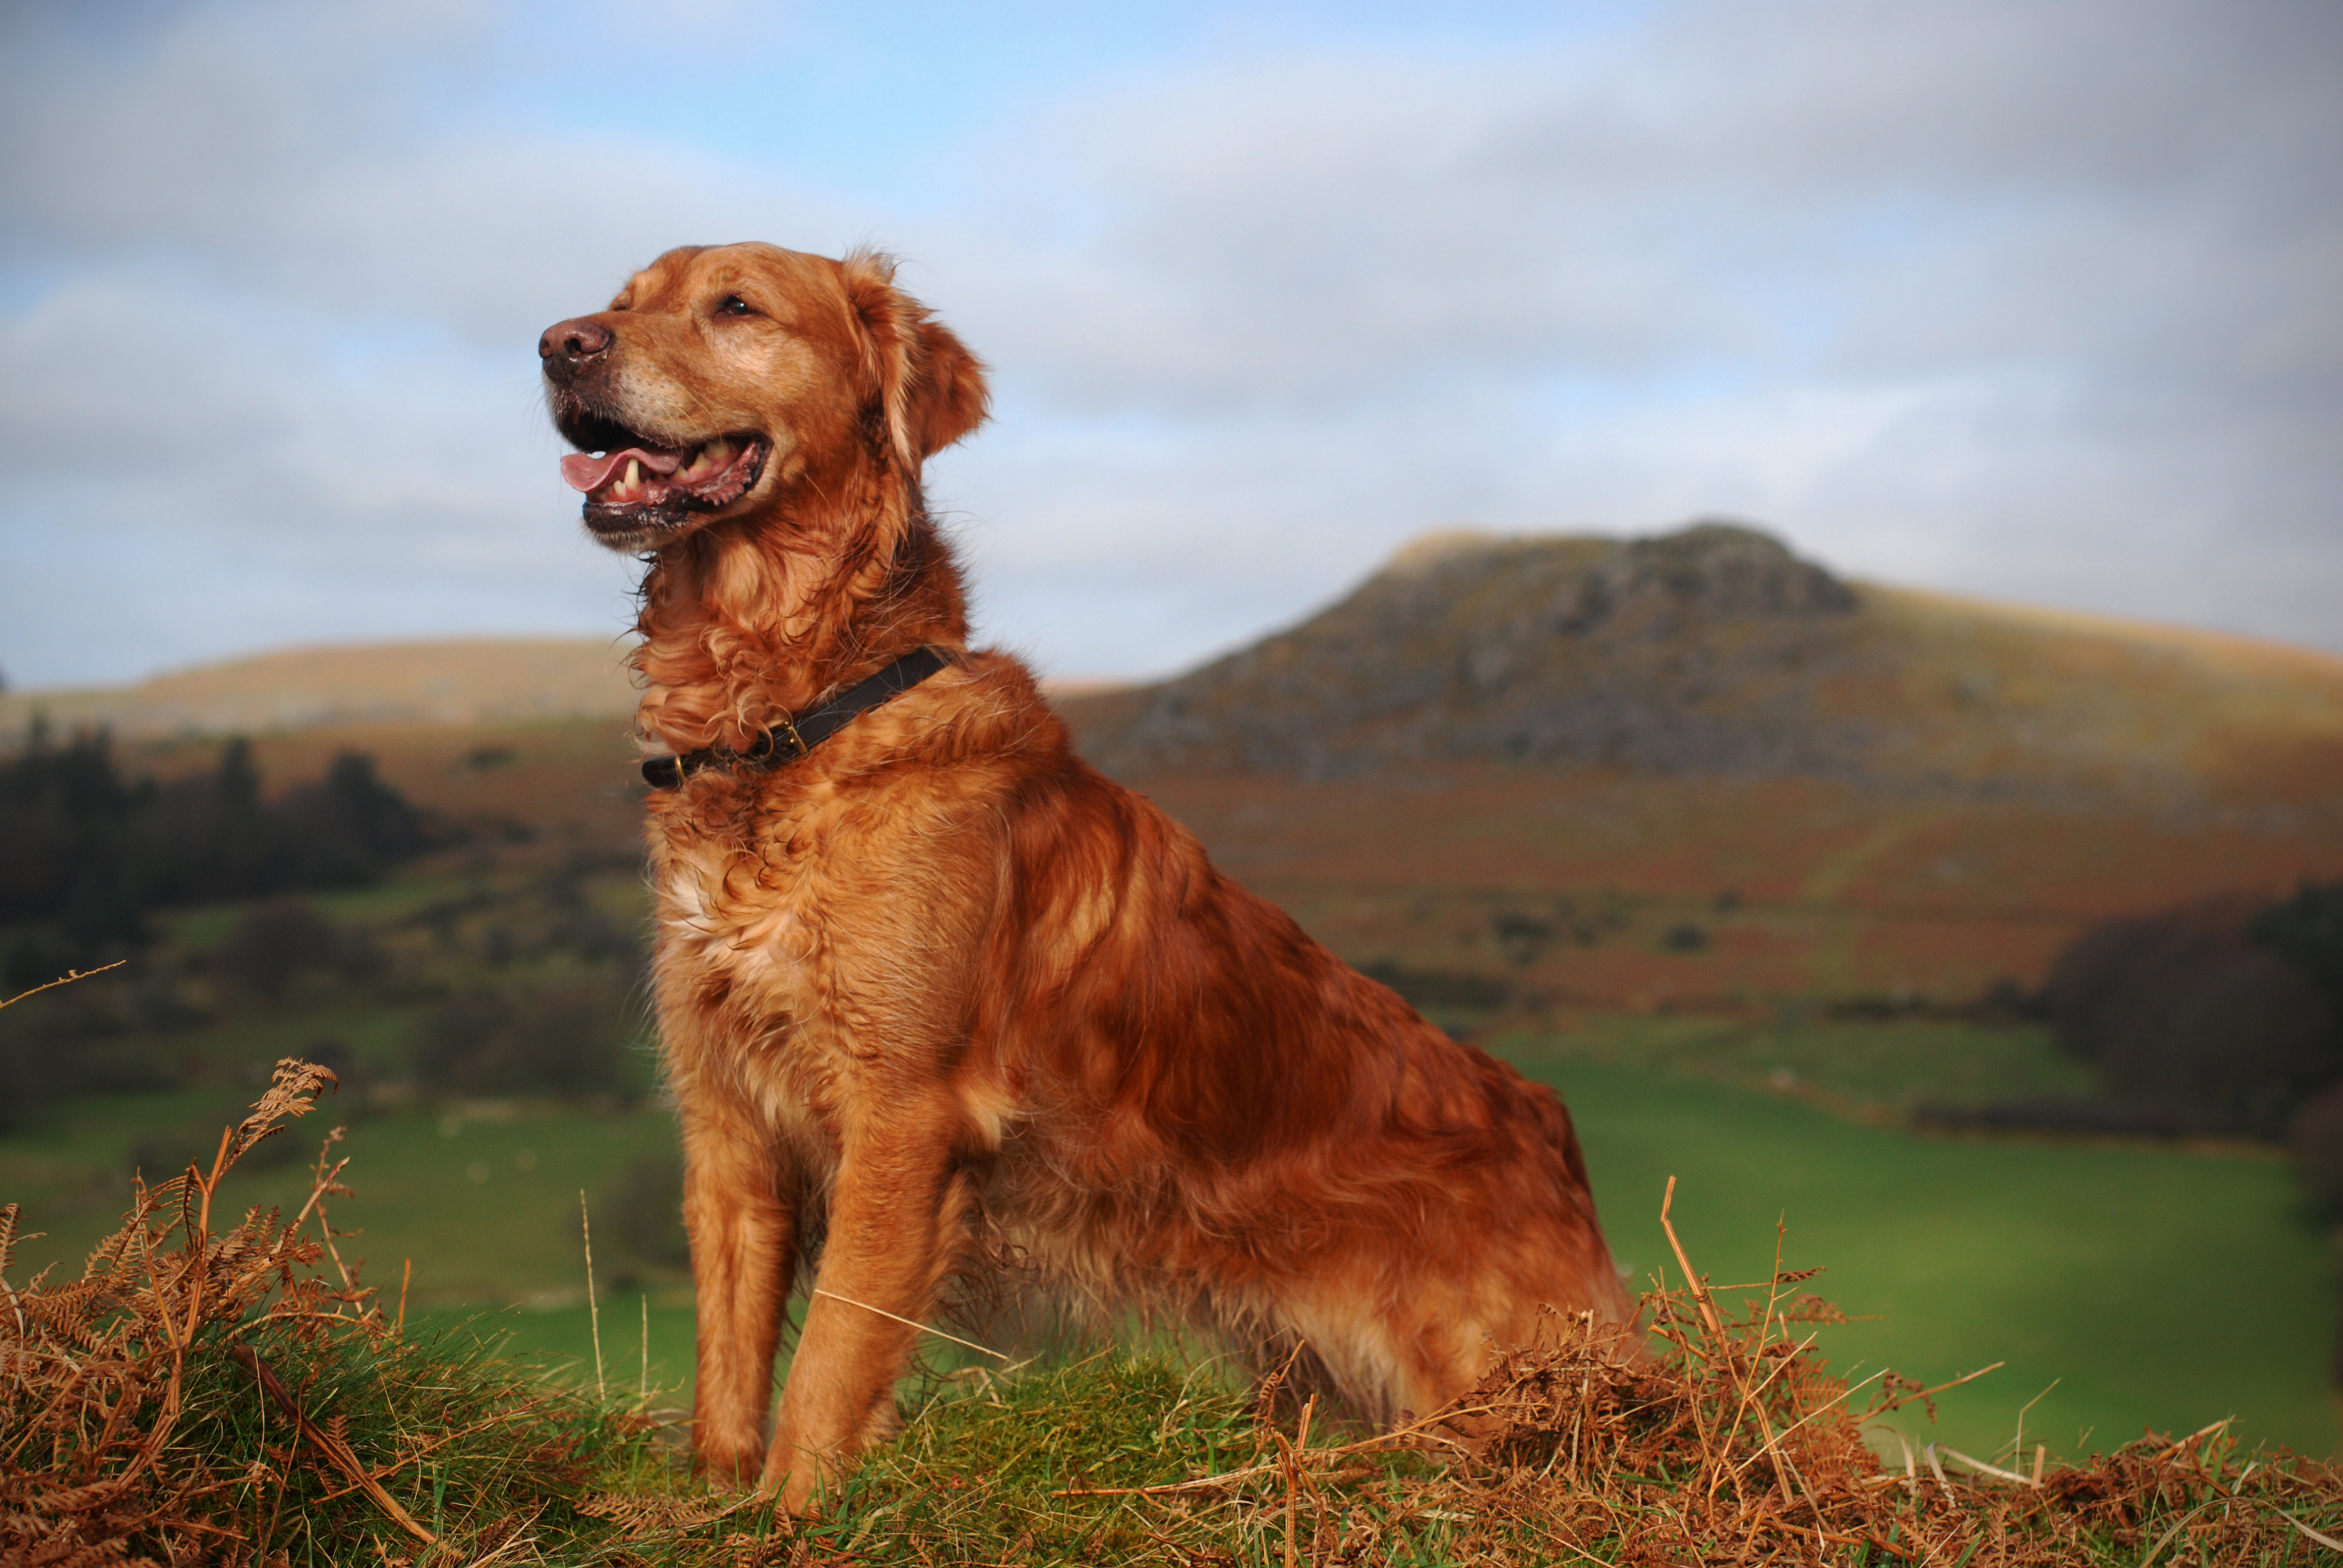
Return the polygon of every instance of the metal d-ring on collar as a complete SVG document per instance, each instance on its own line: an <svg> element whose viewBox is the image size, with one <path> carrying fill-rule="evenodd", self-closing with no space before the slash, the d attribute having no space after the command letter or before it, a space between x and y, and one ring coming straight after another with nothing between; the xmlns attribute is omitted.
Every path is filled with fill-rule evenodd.
<svg viewBox="0 0 2343 1568"><path fill-rule="evenodd" d="M892 662L870 677L802 714L780 718L748 749L705 748L684 754L649 758L641 764L642 776L653 789L674 789L693 774L710 768L744 769L762 772L798 759L863 713L882 705L947 667L951 660L933 648L924 647Z"/></svg>

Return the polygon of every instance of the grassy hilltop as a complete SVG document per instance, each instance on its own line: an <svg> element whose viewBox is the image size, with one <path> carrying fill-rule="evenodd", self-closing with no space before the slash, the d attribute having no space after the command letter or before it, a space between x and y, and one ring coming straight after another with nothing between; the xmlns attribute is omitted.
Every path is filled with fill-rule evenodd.
<svg viewBox="0 0 2343 1568"><path fill-rule="evenodd" d="M1281 1388L1284 1372L1268 1369L1249 1387L1222 1364L1141 1343L1041 1363L931 1365L903 1392L903 1430L816 1496L808 1518L781 1520L769 1500L705 1487L679 1462L679 1424L642 1360L631 1392L599 1354L566 1368L515 1356L472 1328L409 1321L407 1296L368 1287L345 1258L357 1234L328 1215L352 1196L335 1136L274 1209L226 1207L236 1170L327 1087L321 1069L287 1060L250 1113L171 1181L146 1188L77 1279L12 1286L0 1332L14 1372L0 1400L0 1551L9 1562L430 1563L608 1564L1262 1563L2152 1563L2177 1539L2202 1562L2290 1562L2303 1542L2342 1552L2343 1474L2314 1458L2240 1442L2224 1420L2178 1437L2153 1432L2066 1462L2024 1425L1979 1458L1926 1430L1916 1442L1888 1424L1992 1369L1939 1381L1835 1366L1815 1340L1846 1321L1779 1254L1754 1282L1704 1285L1672 1226L1664 1232L1680 1273L1656 1268L1631 1360L1608 1327L1558 1319L1538 1344L1511 1349L1453 1405L1380 1431ZM13 1262L19 1211L0 1208L0 1273Z"/></svg>

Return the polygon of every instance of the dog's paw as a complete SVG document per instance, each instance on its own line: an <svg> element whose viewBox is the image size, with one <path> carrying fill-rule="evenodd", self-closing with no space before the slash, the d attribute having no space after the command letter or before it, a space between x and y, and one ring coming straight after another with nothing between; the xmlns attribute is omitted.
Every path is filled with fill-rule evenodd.
<svg viewBox="0 0 2343 1568"><path fill-rule="evenodd" d="M696 1450L693 1466L699 1478L717 1490L728 1492L743 1491L759 1483L766 1457L763 1445L707 1445Z"/></svg>
<svg viewBox="0 0 2343 1568"><path fill-rule="evenodd" d="M809 1457L800 1457L797 1462L785 1468L769 1464L758 1486L760 1494L773 1498L781 1513L790 1517L802 1519L817 1512L826 1493L834 1489L834 1479L826 1474L824 1467Z"/></svg>

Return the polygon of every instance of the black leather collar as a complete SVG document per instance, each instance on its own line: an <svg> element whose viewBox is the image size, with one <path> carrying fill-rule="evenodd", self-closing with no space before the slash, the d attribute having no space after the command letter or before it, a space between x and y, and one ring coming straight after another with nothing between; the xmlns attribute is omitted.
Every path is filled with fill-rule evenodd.
<svg viewBox="0 0 2343 1568"><path fill-rule="evenodd" d="M675 789L694 773L711 768L767 771L797 759L866 711L880 706L950 665L950 658L931 648L920 648L803 714L781 719L748 749L708 748L680 755L649 758L641 765L642 776L655 789Z"/></svg>

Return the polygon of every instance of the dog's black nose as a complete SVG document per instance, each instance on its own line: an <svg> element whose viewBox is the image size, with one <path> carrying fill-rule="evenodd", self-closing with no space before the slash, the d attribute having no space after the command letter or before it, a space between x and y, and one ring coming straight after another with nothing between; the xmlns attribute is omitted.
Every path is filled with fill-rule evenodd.
<svg viewBox="0 0 2343 1568"><path fill-rule="evenodd" d="M545 373L553 379L565 381L574 377L610 347L615 339L611 330L590 318L573 318L550 327L539 338L539 351Z"/></svg>

